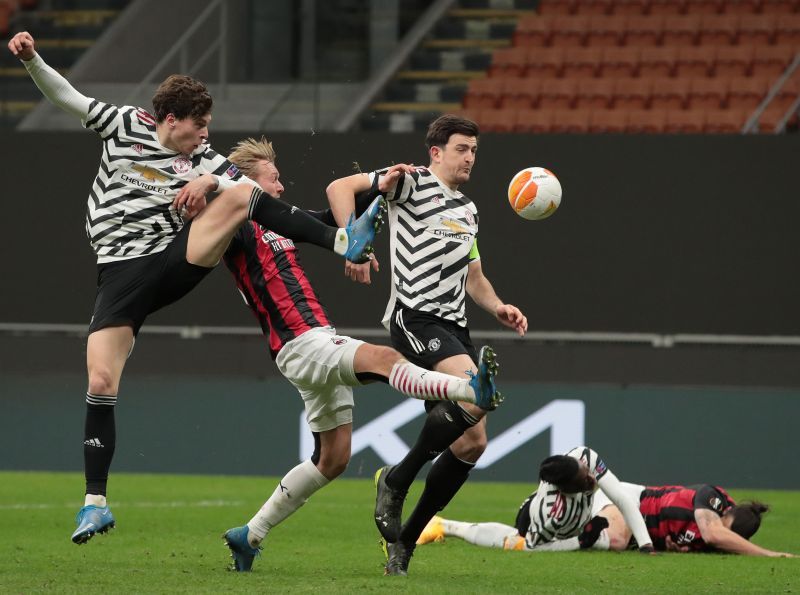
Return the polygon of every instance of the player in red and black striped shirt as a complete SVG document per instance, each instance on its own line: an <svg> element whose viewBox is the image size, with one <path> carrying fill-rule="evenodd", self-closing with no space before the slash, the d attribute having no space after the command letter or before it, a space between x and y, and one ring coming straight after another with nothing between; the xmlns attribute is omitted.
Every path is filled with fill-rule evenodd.
<svg viewBox="0 0 800 595"><path fill-rule="evenodd" d="M294 512L314 493L343 472L349 461L352 429L353 387L367 381L382 380L406 396L427 400L449 400L470 402L488 410L495 400L494 369L486 369L469 379L426 370L405 360L400 353L389 347L375 345L337 334L328 314L306 276L294 242L253 222L248 222L239 229L223 257L234 276L240 291L269 339L271 352L281 373L298 389L305 403L306 417L315 439L315 450L311 458L292 469L283 477L272 495L247 525L226 531L225 539L232 552L235 570L249 571L261 542L270 530ZM284 190L275 163L275 153L270 142L246 139L239 143L228 159L272 196L280 197ZM398 165L388 170L372 191L376 195L407 166ZM321 219L332 218L330 213L311 213Z"/></svg>

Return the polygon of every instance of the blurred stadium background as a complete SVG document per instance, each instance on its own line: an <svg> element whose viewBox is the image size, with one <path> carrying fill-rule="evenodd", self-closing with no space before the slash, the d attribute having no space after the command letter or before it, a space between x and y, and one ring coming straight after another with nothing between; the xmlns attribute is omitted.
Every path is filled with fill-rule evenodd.
<svg viewBox="0 0 800 595"><path fill-rule="evenodd" d="M800 489L792 447L800 403L800 284L797 277L800 143L800 0L775 0L192 0L0 0L0 32L5 40L21 29L33 32L41 55L86 95L147 107L156 84L171 72L187 72L208 82L215 100L211 144L222 153L242 137L264 134L275 142L288 201L311 208L325 204L324 188L333 178L402 161L425 164L424 129L441 112L461 112L481 124L481 148L472 181L463 189L480 208L482 265L501 296L525 310L532 330L524 340L515 339L474 307L469 311L474 340L496 345L507 403L490 418L490 434L495 440L476 479L530 480L538 459L582 441L596 448L620 476L640 483L713 482L733 487ZM86 330L94 295L94 259L83 233L84 201L97 166L100 142L44 100L17 61L4 49L0 61L0 157L4 174L0 311L0 469L80 470ZM118 405L119 442L114 471L280 474L309 448L299 399L269 359L265 344L225 270L218 270L185 300L149 318L127 368ZM376 251L384 267L371 287L354 286L342 276L342 263L312 247L302 250L312 279L342 332L386 342L379 321L389 292L386 241ZM409 444L422 418L382 386L357 390L357 436L349 476L369 477L377 465L403 454L386 447L390 433ZM562 207L550 220L529 223L516 217L506 202L506 185L517 170L534 164L552 169L565 187ZM242 434L263 434L264 457L232 461L225 443ZM396 406L389 422L371 423Z"/></svg>

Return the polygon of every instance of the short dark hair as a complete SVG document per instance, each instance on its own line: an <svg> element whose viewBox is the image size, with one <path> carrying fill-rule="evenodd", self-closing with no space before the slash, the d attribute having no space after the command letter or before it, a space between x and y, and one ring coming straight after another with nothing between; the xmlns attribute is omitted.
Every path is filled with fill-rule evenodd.
<svg viewBox="0 0 800 595"><path fill-rule="evenodd" d="M462 134L469 137L479 137L479 129L477 124L469 119L451 114L445 114L433 121L429 126L425 142L429 151L433 146L438 146L442 147L446 145L453 134Z"/></svg>
<svg viewBox="0 0 800 595"><path fill-rule="evenodd" d="M170 112L178 119L190 118L197 119L204 117L211 112L213 102L205 84L198 80L185 75L171 75L159 85L152 100L156 122L162 122Z"/></svg>
<svg viewBox="0 0 800 595"><path fill-rule="evenodd" d="M747 540L759 530L762 515L769 511L769 506L763 503L756 501L748 501L735 506L726 511L725 515L733 515L733 520L731 526L731 530Z"/></svg>
<svg viewBox="0 0 800 595"><path fill-rule="evenodd" d="M579 471L579 464L577 460L567 455L553 455L543 460L540 466L539 474L540 479L557 486L567 485L574 480Z"/></svg>

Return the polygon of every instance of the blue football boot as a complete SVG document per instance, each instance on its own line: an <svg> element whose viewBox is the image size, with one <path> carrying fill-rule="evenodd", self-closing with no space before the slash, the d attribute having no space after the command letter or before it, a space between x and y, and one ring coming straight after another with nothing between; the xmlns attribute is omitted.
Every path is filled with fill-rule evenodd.
<svg viewBox="0 0 800 595"><path fill-rule="evenodd" d="M475 393L476 397L476 404L482 409L489 411L496 409L502 403L503 398L499 391L497 391L494 379L497 374L499 366L496 359L496 356L492 348L488 346L483 346L479 353L478 373L467 372L470 376L469 382Z"/></svg>
<svg viewBox="0 0 800 595"><path fill-rule="evenodd" d="M115 527L115 520L108 506L102 507L91 505L87 505L80 509L76 517L77 528L72 535L71 540L78 545L88 542L96 533L105 533L110 529Z"/></svg>
<svg viewBox="0 0 800 595"><path fill-rule="evenodd" d="M348 248L344 255L347 260L354 263L363 263L368 261L374 250L372 244L376 234L380 229L383 223L383 214L386 208L386 200L380 196L374 200L363 214L357 219L352 216L346 228L348 236Z"/></svg>
<svg viewBox="0 0 800 595"><path fill-rule="evenodd" d="M249 527L247 525L230 529L224 533L223 538L226 544L230 550L233 563L229 569L241 572L247 572L251 571L254 560L260 554L261 548L253 548L248 541Z"/></svg>

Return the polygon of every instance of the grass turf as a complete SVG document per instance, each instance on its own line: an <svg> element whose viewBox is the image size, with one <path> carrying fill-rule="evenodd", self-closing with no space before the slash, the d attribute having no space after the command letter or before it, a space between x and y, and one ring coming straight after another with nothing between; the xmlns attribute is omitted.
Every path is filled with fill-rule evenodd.
<svg viewBox="0 0 800 595"><path fill-rule="evenodd" d="M478 548L456 539L417 548L408 577L382 577L383 558L371 516L374 493L371 481L338 480L313 497L310 503L272 532L252 574L225 572L230 559L220 536L228 528L246 523L277 484L274 478L116 474L111 478L111 502L118 526L108 534L96 536L85 546L76 546L69 541L84 485L81 474L0 472L0 593L62 592L123 593L278 592L427 592L672 593L787 593L800 591L800 559L749 558L740 556L668 554L651 557L632 552L620 553L595 552L530 554ZM518 505L531 489L530 485L469 482L447 509L447 516L463 520L512 522ZM735 499L758 498L774 506L754 541L767 548L800 553L800 495L796 492L731 490ZM421 485L415 485L409 498L415 500Z"/></svg>

